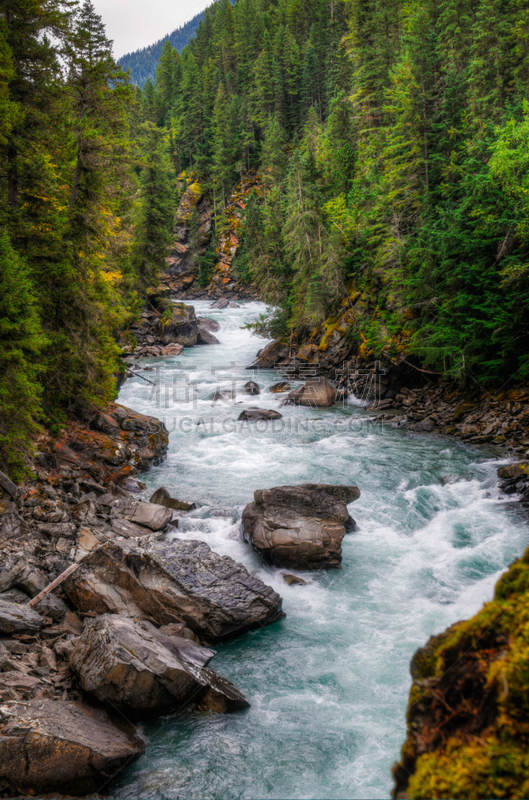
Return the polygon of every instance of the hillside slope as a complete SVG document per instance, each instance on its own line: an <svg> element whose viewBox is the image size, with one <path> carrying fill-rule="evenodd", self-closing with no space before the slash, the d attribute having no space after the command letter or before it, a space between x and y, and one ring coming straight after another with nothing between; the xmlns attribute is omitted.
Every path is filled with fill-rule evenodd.
<svg viewBox="0 0 529 800"><path fill-rule="evenodd" d="M199 24L203 18L205 12L201 12L183 25L155 43L130 53L126 54L119 59L119 63L124 71L130 71L132 82L142 88L148 80L154 81L157 67L164 43L168 40L178 52L182 51L194 35Z"/></svg>

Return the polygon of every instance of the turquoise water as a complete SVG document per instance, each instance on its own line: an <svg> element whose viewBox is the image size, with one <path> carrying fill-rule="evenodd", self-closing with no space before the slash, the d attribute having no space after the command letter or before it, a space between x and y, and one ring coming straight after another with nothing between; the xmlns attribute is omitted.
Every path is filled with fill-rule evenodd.
<svg viewBox="0 0 529 800"><path fill-rule="evenodd" d="M162 484L178 499L197 501L199 509L182 517L176 536L205 540L213 549L246 565L282 595L287 618L220 647L210 666L234 682L250 699L251 709L231 715L169 717L145 727L150 741L145 755L129 768L112 792L112 797L198 800L285 798L389 798L392 767L405 736L405 713L410 685L409 662L417 647L455 621L472 615L490 598L501 571L529 545L529 527L512 502L501 496L496 485L497 462L492 455L442 437L422 436L372 422L358 404L332 409L280 408L283 419L269 426L236 423L244 406L279 409L280 397L264 391L281 377L274 372L252 373L244 368L265 343L240 327L265 311L260 303L246 303L240 309L209 310L206 303L194 302L196 312L219 320L221 345L186 349L181 357L146 361L155 370L140 373L157 384L158 390L138 377L125 383L119 402L164 420L171 432L168 458L144 477L149 493ZM240 514L256 489L305 482L357 484L362 497L349 508L359 528L344 539L342 570L304 576L308 586L286 586L280 571L266 567L239 535ZM251 378L260 383L262 394L256 398L241 394L242 385ZM217 388L236 392L235 400L214 403L211 398Z"/></svg>

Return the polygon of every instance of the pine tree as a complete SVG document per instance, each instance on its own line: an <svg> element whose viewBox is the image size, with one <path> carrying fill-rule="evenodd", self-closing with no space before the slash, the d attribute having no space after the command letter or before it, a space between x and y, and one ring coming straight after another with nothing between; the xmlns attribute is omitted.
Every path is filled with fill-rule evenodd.
<svg viewBox="0 0 529 800"><path fill-rule="evenodd" d="M142 127L142 138L144 157L144 164L141 179L141 217L136 235L138 272L141 280L145 285L155 285L164 266L168 247L171 240L171 229L174 213L174 193L171 177L172 173L163 132L152 123L144 123Z"/></svg>
<svg viewBox="0 0 529 800"><path fill-rule="evenodd" d="M38 431L43 416L41 406L39 377L41 352L47 343L38 314L35 293L27 266L17 255L10 244L7 232L4 228L0 233L0 464L15 481L23 477L25 469L24 455L32 451L32 438Z"/></svg>

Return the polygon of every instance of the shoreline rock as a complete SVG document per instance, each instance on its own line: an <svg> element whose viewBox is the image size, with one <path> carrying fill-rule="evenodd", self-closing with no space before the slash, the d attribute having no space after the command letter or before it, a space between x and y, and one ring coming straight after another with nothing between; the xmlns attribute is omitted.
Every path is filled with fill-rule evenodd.
<svg viewBox="0 0 529 800"><path fill-rule="evenodd" d="M35 794L57 792L68 795L80 796L100 791L133 760L144 752L146 744L145 738L138 728L122 718L111 717L107 711L88 707L76 702L33 699L28 702L8 702L0 706L0 784L2 789L16 795L25 790Z"/></svg>
<svg viewBox="0 0 529 800"><path fill-rule="evenodd" d="M248 701L231 683L205 667L215 653L186 639L166 635L147 622L139 623L115 614L107 614L88 621L70 656L70 663L78 677L82 689L101 701L106 701L136 719L179 711L192 703L198 704L206 694L216 694L218 703L224 703L227 711L238 710L249 707Z"/></svg>
<svg viewBox="0 0 529 800"><path fill-rule="evenodd" d="M196 634L204 644L213 644L233 638L248 631L276 621L284 617L280 596L228 556L218 556L205 542L178 539L171 541L115 540L93 550L80 563L78 570L65 581L64 587L70 600L80 612L94 611L98 614L115 613L138 620L147 619L160 626L172 623L182 623Z"/></svg>

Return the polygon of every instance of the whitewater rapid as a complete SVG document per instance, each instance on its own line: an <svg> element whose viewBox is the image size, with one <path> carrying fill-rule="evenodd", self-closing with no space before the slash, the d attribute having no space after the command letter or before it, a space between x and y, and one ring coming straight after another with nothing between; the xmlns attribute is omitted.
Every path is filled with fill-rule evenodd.
<svg viewBox="0 0 529 800"><path fill-rule="evenodd" d="M141 477L148 486L145 498L161 485L179 499L197 502L197 510L180 516L176 537L205 540L215 551L235 558L283 596L286 619L219 647L210 667L232 680L251 702L250 710L229 715L167 717L145 727L149 742L145 755L129 768L113 791L112 797L172 800L295 798L389 798L392 767L405 737L405 713L410 685L409 662L415 650L433 634L474 613L490 598L499 575L529 544L529 527L514 503L500 495L495 477L499 463L493 455L444 437L419 435L373 422L360 405L318 409L279 406L281 396L265 392L267 387L283 377L274 372L253 372L245 368L266 343L243 327L266 311L262 303L248 302L235 309L211 310L206 302L193 302L198 316L209 316L220 322L219 345L187 348L181 356L141 362L154 369L139 373L156 385L135 377L124 383L118 402L163 420L171 433L167 460ZM256 489L305 482L357 484L363 494L350 508L359 528L344 538L342 570L303 576L308 586L286 586L280 570L266 567L239 535L240 514ZM280 410L284 418L270 425L237 423L241 410L251 405ZM251 378L261 385L260 397L243 395L241 386ZM216 389L235 392L234 400L212 401Z"/></svg>

